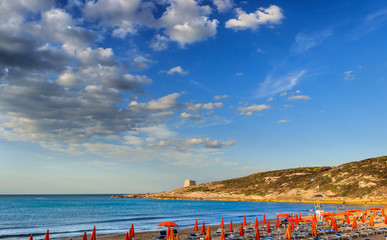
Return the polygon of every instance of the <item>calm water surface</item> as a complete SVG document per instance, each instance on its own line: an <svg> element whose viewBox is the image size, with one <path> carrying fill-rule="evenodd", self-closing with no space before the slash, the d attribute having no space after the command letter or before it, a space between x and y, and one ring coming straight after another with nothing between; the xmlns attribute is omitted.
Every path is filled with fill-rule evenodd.
<svg viewBox="0 0 387 240"><path fill-rule="evenodd" d="M242 202L218 201L188 201L141 199L113 199L108 195L19 195L15 196L3 195L0 199L0 239L28 239L31 233L35 239L43 239L45 232L49 228L51 238L68 238L82 235L85 230L90 235L92 228L96 226L97 234L126 233L133 222L136 231L151 231L165 229L156 225L163 221L174 221L182 228L193 227L196 218L200 222L204 221L209 225L219 224L222 216L227 223L232 219L234 224L242 221L244 214L249 222L253 222L257 216L260 221L265 213L268 219L274 219L279 212L300 212L304 215L309 215L314 208L313 204L305 203ZM325 205L326 210L335 211L337 205Z"/></svg>

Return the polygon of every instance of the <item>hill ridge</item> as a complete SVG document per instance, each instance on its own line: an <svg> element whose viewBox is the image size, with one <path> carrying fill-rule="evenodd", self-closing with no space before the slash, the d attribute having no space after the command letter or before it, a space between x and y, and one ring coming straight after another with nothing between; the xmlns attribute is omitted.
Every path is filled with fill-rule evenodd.
<svg viewBox="0 0 387 240"><path fill-rule="evenodd" d="M249 201L269 201L292 202L313 202L316 195L322 195L325 202L372 204L387 204L387 156L382 156L343 164L331 167L327 166L323 167L302 167L262 172L252 174L242 177L200 184L200 185L181 188L166 192L143 194L134 194L112 197L145 198L170 199L193 200L226 200Z"/></svg>

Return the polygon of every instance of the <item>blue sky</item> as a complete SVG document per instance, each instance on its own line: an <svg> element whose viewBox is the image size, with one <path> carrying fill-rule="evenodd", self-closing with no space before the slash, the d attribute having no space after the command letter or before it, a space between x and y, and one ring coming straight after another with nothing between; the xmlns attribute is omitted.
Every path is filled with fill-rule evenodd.
<svg viewBox="0 0 387 240"><path fill-rule="evenodd" d="M332 166L381 155L386 153L387 81L387 3L383 1L253 1L219 0L208 1L182 0L119 1L109 0L89 1L7 0L0 3L0 193L121 193L162 191L181 187L185 179L193 179L200 183L242 176L261 171L307 166Z"/></svg>

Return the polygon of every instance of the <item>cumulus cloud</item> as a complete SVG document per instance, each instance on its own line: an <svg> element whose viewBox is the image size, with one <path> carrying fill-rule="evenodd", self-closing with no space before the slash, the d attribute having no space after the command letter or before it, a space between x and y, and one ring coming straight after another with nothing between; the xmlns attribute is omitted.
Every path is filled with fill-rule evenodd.
<svg viewBox="0 0 387 240"><path fill-rule="evenodd" d="M221 108L224 107L223 103L221 102L210 103L212 102L204 104L197 104L187 103L186 105L188 110L195 112L199 111L200 110L213 110L217 108Z"/></svg>
<svg viewBox="0 0 387 240"><path fill-rule="evenodd" d="M152 100L147 103L140 103L136 101L132 101L129 105L131 109L133 109L137 111L145 111L143 110L150 111L167 111L180 108L183 105L175 100L180 97L180 93L173 93L155 100Z"/></svg>
<svg viewBox="0 0 387 240"><path fill-rule="evenodd" d="M246 115L248 116L253 115L254 112L259 112L265 110L270 109L270 106L263 104L259 105L255 104L247 107L239 107L238 110L238 112L239 110L241 115Z"/></svg>
<svg viewBox="0 0 387 240"><path fill-rule="evenodd" d="M297 53L302 53L308 51L308 50L317 46L321 44L329 37L333 34L333 29L329 28L322 31L313 33L311 34L302 33L298 33L295 38L295 41L291 47L291 51Z"/></svg>
<svg viewBox="0 0 387 240"><path fill-rule="evenodd" d="M187 44L203 40L216 35L216 31L219 21L215 19L210 20L208 16L211 14L211 9L209 5L200 6L196 0L171 0L170 5L164 13L160 20L162 25L165 29L164 33L168 36L170 40L178 42L182 48Z"/></svg>
<svg viewBox="0 0 387 240"><path fill-rule="evenodd" d="M354 71L345 71L344 74L344 80L350 81L355 79L356 77L356 75L352 72Z"/></svg>
<svg viewBox="0 0 387 240"><path fill-rule="evenodd" d="M174 75L176 73L181 75L185 75L189 73L188 71L184 71L184 70L181 66L177 66L170 69L171 70L165 71L165 72L170 75Z"/></svg>
<svg viewBox="0 0 387 240"><path fill-rule="evenodd" d="M144 2L140 0L125 1L125 0L114 1L106 0L100 0L98 1L88 1L83 10L84 15L88 21L94 22L98 22L100 25L109 27L113 29L113 36L124 38L128 33L136 33L137 29L143 26L154 27L157 25L156 21L153 16L152 11L156 6L151 2Z"/></svg>
<svg viewBox="0 0 387 240"><path fill-rule="evenodd" d="M231 28L237 30L252 29L256 29L260 27L260 25L275 24L280 24L284 16L281 8L275 5L272 5L267 8L262 7L258 9L252 13L247 13L240 8L237 8L236 11L237 18L228 20L225 25L226 28Z"/></svg>
<svg viewBox="0 0 387 240"><path fill-rule="evenodd" d="M227 95L216 95L215 97L214 95L214 100L217 100L218 101L225 98L229 98L231 96Z"/></svg>
<svg viewBox="0 0 387 240"><path fill-rule="evenodd" d="M207 137L206 138L202 138L198 137L200 138L182 139L177 139L179 138L171 139L166 141L164 140L156 142L149 143L148 146L151 147L163 148L166 147L172 147L177 150L180 151L185 151L192 147L196 146L201 145L205 148L210 149L217 149L221 148L225 146L231 146L235 144L237 142L234 140L224 141L214 140Z"/></svg>
<svg viewBox="0 0 387 240"><path fill-rule="evenodd" d="M233 0L213 0L213 4L216 6L218 11L220 12L224 12L232 8L234 3L233 4Z"/></svg>
<svg viewBox="0 0 387 240"><path fill-rule="evenodd" d="M164 50L168 48L168 43L169 39L166 37L159 34L157 34L152 40L150 44L150 48L151 48L156 51L160 51Z"/></svg>
<svg viewBox="0 0 387 240"><path fill-rule="evenodd" d="M201 115L198 115L187 113L188 112L184 112L180 114L181 118L195 120L199 120L201 119Z"/></svg>
<svg viewBox="0 0 387 240"><path fill-rule="evenodd" d="M269 98L265 101L269 102L274 100L274 98L272 97Z"/></svg>
<svg viewBox="0 0 387 240"><path fill-rule="evenodd" d="M300 70L302 71L292 72L278 77L274 77L272 74L268 75L264 81L260 84L258 89L257 92L257 97L263 97L290 90L298 83L306 72L305 70ZM281 96L283 96L282 93Z"/></svg>
<svg viewBox="0 0 387 240"><path fill-rule="evenodd" d="M304 95L295 95L297 96L292 96L288 97L288 100L304 100L306 101L312 99L308 96Z"/></svg>

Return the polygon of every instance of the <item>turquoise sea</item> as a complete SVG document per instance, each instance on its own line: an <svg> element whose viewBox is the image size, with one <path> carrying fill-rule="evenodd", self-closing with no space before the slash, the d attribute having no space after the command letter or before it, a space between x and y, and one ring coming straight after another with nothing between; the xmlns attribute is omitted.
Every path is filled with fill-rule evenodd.
<svg viewBox="0 0 387 240"><path fill-rule="evenodd" d="M200 224L203 220L210 225L220 224L221 217L224 217L225 224L232 219L234 224L242 221L245 214L248 222L253 222L257 216L260 221L265 213L267 219L274 219L279 212L300 212L304 215L309 215L314 208L314 204L304 203L244 202L218 201L187 201L143 199L113 199L108 195L0 195L0 239L28 239L31 233L35 239L43 239L47 228L50 232L50 238L68 238L82 235L85 230L90 236L93 226L96 226L97 234L126 233L129 229L131 224L134 224L135 232L160 230L164 228L156 226L163 221L174 221L182 228L193 227L197 218ZM336 211L337 204L325 205L325 210Z"/></svg>

